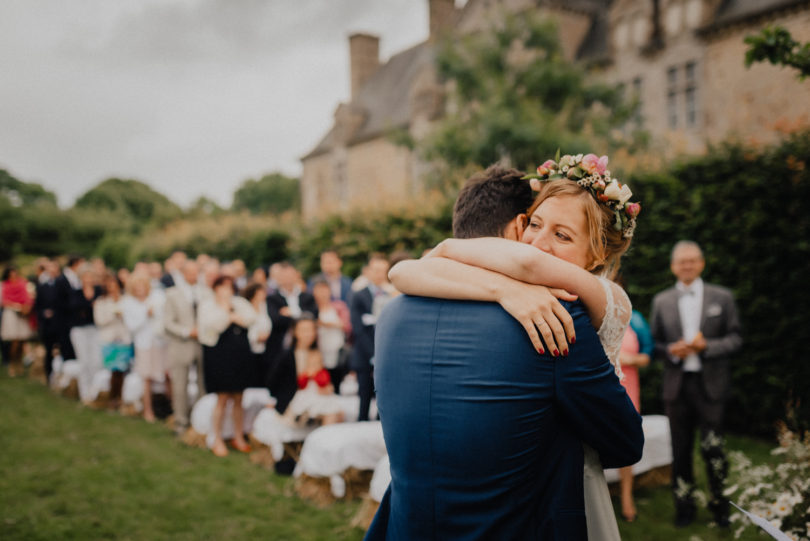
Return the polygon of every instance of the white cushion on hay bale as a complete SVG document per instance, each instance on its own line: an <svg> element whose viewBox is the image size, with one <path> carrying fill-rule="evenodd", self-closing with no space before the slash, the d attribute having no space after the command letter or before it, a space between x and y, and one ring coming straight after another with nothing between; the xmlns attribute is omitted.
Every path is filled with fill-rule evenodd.
<svg viewBox="0 0 810 541"><path fill-rule="evenodd" d="M278 462L284 457L284 443L290 443L303 442L308 435L318 427L302 427L292 426L273 408L265 408L255 417L251 434L256 440L269 447L274 461Z"/></svg>
<svg viewBox="0 0 810 541"><path fill-rule="evenodd" d="M111 388L111 372L106 369L102 369L94 374L91 382L88 396L91 401L96 399L101 392L109 392Z"/></svg>
<svg viewBox="0 0 810 541"><path fill-rule="evenodd" d="M142 399L144 384L142 378L133 372L130 372L125 376L122 387L122 395L121 399L124 404L134 405L135 411L141 411L142 409L141 397Z"/></svg>
<svg viewBox="0 0 810 541"><path fill-rule="evenodd" d="M213 446L214 435L212 429L212 419L218 396L214 393L209 393L198 400L193 407L190 420L193 430L206 436L206 443L209 448ZM242 404L244 412L242 429L244 433L250 433L257 415L268 405L274 404L274 400L266 388L247 388L242 395ZM232 418L232 403L228 402L224 415L222 434L223 439L229 439L234 437L236 433L234 429Z"/></svg>
<svg viewBox="0 0 810 541"><path fill-rule="evenodd" d="M80 372L80 367L77 361L73 360L67 360L69 361L64 361L59 364L59 369L58 373L57 386L60 389L64 389L69 386L71 381L78 379Z"/></svg>
<svg viewBox="0 0 810 541"><path fill-rule="evenodd" d="M389 456L386 454L378 463L374 470L374 473L370 483L369 492L369 497L375 502L380 503L391 481L390 464Z"/></svg>
<svg viewBox="0 0 810 541"><path fill-rule="evenodd" d="M337 498L342 498L347 490L341 474L350 468L372 471L386 453L381 424L378 420L366 422L340 423L320 427L307 436L302 447L300 458L293 473L295 477L306 475L313 477L329 478L332 494Z"/></svg>
<svg viewBox="0 0 810 541"><path fill-rule="evenodd" d="M670 465L672 461L671 436L668 417L662 415L646 415L641 417L645 440L642 457L632 468L634 475L638 475L657 468ZM605 469L605 476L608 483L618 482L619 478L618 469Z"/></svg>

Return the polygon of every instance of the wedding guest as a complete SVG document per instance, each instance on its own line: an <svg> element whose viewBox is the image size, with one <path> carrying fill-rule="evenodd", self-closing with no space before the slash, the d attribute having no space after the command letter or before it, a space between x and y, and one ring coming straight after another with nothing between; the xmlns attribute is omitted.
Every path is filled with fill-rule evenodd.
<svg viewBox="0 0 810 541"><path fill-rule="evenodd" d="M248 339L254 358L253 364L254 370L251 386L260 387L264 386L264 371L263 355L266 350L266 343L272 330L272 321L267 313L266 292L266 285L261 282L253 282L242 291L240 295L250 302L257 316L255 320L248 329Z"/></svg>
<svg viewBox="0 0 810 541"><path fill-rule="evenodd" d="M109 409L117 410L121 404L122 388L125 375L129 372L134 354L131 335L124 321L123 312L123 287L116 275L108 273L104 276L103 283L104 294L96 300L93 308L94 318L98 331L98 340L101 346L102 356L104 368L111 372Z"/></svg>
<svg viewBox="0 0 810 541"><path fill-rule="evenodd" d="M640 390L639 367L646 367L649 363L654 351L654 344L648 323L640 312L633 309L629 325L624 334L619 359L624 377L621 381L637 411L640 413ZM637 511L633 497L633 477L632 466L627 466L619 469L621 504L621 514L625 521L632 522L637 518Z"/></svg>
<svg viewBox="0 0 810 541"><path fill-rule="evenodd" d="M310 278L308 285L308 290L311 291L316 280L323 280L328 284L332 300L340 300L348 306L350 297L352 292L352 280L348 277L342 274L342 268L343 262L336 250L331 248L323 251L320 255L320 266L321 272Z"/></svg>
<svg viewBox="0 0 810 541"><path fill-rule="evenodd" d="M116 275L123 288L125 288L128 279L131 274L129 268L123 267L118 269Z"/></svg>
<svg viewBox="0 0 810 541"><path fill-rule="evenodd" d="M222 435L225 410L228 402L232 402L232 411L235 434L233 442L233 447L242 452L249 452L250 448L244 438L243 425L242 392L250 386L253 369L253 357L248 339L248 329L253 323L257 316L250 303L245 299L235 295L233 278L222 274L212 283L213 297L203 301L198 312L199 341L203 346L203 357L204 377L208 392L217 393L217 402L212 419L214 438L212 452L219 457L227 456L228 451Z"/></svg>
<svg viewBox="0 0 810 541"><path fill-rule="evenodd" d="M38 332L45 351L44 365L47 379L49 380L53 369L54 352L58 344L60 331L57 318L58 302L58 291L56 285L56 279L60 273L58 264L54 260L44 259L44 271L39 275L36 287L36 296L34 304L34 310L36 314Z"/></svg>
<svg viewBox="0 0 810 541"><path fill-rule="evenodd" d="M71 320L70 339L75 354L75 358L79 365L79 375L78 380L80 399L84 402L89 402L95 397L91 396L93 378L103 367L97 329L94 320L94 304L102 293L95 271L89 266L85 266L78 272L82 288L72 295L70 301Z"/></svg>
<svg viewBox="0 0 810 541"><path fill-rule="evenodd" d="M84 257L73 255L68 258L67 263L62 270L62 274L56 278L55 284L57 291L57 323L59 327L59 348L63 360L72 360L77 358L70 338L70 331L73 319L71 303L73 298L81 294L82 285L78 275L79 270L84 263Z"/></svg>
<svg viewBox="0 0 810 541"><path fill-rule="evenodd" d="M290 362L294 363L297 376L297 389L283 416L291 423L297 425L317 424L322 425L337 423L344 420L343 410L335 395L328 371L324 368L317 340L317 324L312 314L304 313L295 323L292 330L293 337L291 346L285 353Z"/></svg>
<svg viewBox="0 0 810 541"><path fill-rule="evenodd" d="M693 241L679 241L672 250L670 268L677 281L676 285L656 295L652 305L651 328L655 343L655 354L664 361L663 386L663 401L670 424L673 455L672 486L675 503L675 526L684 527L694 522L696 514L693 456L695 431L699 429L701 440L700 449L706 467L711 497L709 507L717 524L722 527L729 527L729 502L723 494L728 467L723 441L723 421L730 385L730 359L742 346L741 328L733 293L724 287L704 282L700 277L706 264L700 246Z"/></svg>
<svg viewBox="0 0 810 541"><path fill-rule="evenodd" d="M255 269L254 270L251 275L250 283L258 283L262 285L265 289L266 293L270 294L270 289L268 284L268 280L267 273L264 267L260 266Z"/></svg>
<svg viewBox="0 0 810 541"><path fill-rule="evenodd" d="M150 276L142 273L132 273L127 284L127 294L122 302L124 322L132 335L134 350L134 371L143 379L143 418L148 422L154 422L156 418L154 413L152 395L153 383L166 381L166 351L160 342L160 335L164 332L161 317L163 298L152 290Z"/></svg>
<svg viewBox="0 0 810 541"><path fill-rule="evenodd" d="M353 349L349 367L356 375L360 400L360 406L358 421L369 421L369 411L371 400L374 394L373 371L374 335L377 317L374 313L374 304L383 300L377 297L389 297L385 287L388 282L387 276L389 268L388 258L381 254L371 254L367 266L366 274L368 285L352 295L350 311L351 317L351 325L354 338Z"/></svg>
<svg viewBox="0 0 810 541"><path fill-rule="evenodd" d="M231 266L234 278L234 284L237 291L241 291L247 286L248 282L247 271L246 266L243 260L239 259L236 259L231 262Z"/></svg>
<svg viewBox="0 0 810 541"><path fill-rule="evenodd" d="M300 277L296 268L290 262L282 262L277 264L276 274L278 282L278 290L267 297L267 311L272 323L272 330L268 339L265 353L266 383L274 397L274 390L280 383L276 381L280 368L279 361L284 349L290 345L284 342L293 323L304 311L314 314L318 311L311 293L302 290L299 281Z"/></svg>
<svg viewBox="0 0 810 541"><path fill-rule="evenodd" d="M182 265L179 274L172 276L173 286L165 290L164 328L168 341L167 365L171 387L172 408L174 417L174 429L180 435L188 429L190 412L192 405L188 392L189 375L192 370L196 373L198 388L202 390L202 352L198 337L197 317L200 295L198 285L199 267L195 260L186 260Z"/></svg>
<svg viewBox="0 0 810 541"><path fill-rule="evenodd" d="M24 343L32 338L33 334L30 318L34 300L28 291L27 280L21 276L16 266L8 266L2 274L2 317L0 321L0 339L7 343L7 350L9 358L8 371L10 377L15 377L23 375L23 366L22 359Z"/></svg>
<svg viewBox="0 0 810 541"><path fill-rule="evenodd" d="M317 305L318 313L317 342L321 355L324 368L329 372L331 382L337 394L339 392L340 384L345 374L345 359L342 359L342 355L346 350L347 342L351 335L351 323L349 309L343 301L338 299L332 300L330 286L325 280L317 279L312 284L312 293Z"/></svg>

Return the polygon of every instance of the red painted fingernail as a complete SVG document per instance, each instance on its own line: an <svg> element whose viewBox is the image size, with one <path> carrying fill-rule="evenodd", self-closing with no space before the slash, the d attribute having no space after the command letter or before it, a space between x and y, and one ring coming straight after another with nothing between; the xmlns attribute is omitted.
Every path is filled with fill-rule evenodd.
<svg viewBox="0 0 810 541"><path fill-rule="evenodd" d="M570 343L573 344L576 342L576 338L574 335L572 338L571 336Z"/></svg>
<svg viewBox="0 0 810 541"><path fill-rule="evenodd" d="M545 352L543 348L541 347L537 349L539 354L544 354Z"/></svg>
<svg viewBox="0 0 810 541"><path fill-rule="evenodd" d="M553 352L554 357L559 356L559 352L556 348Z"/></svg>
<svg viewBox="0 0 810 541"><path fill-rule="evenodd" d="M569 352L568 349L566 349L563 351L563 355L568 356Z"/></svg>

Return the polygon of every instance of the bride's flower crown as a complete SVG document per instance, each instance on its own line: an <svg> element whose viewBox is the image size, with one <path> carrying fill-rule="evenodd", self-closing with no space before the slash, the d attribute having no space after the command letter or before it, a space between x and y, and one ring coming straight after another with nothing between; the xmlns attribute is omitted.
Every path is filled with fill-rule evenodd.
<svg viewBox="0 0 810 541"><path fill-rule="evenodd" d="M632 193L628 186L622 184L616 179L611 177L610 171L606 169L608 161L608 156L597 157L593 154L564 155L560 157L559 150L554 160L548 160L538 167L536 174L525 175L524 179L530 179L531 187L536 191L540 191L540 183L554 180L567 179L573 181L590 192L596 201L612 210L615 216L614 227L617 231L621 231L624 238L632 238L636 225L636 218L641 210L641 204L637 202L629 202Z"/></svg>

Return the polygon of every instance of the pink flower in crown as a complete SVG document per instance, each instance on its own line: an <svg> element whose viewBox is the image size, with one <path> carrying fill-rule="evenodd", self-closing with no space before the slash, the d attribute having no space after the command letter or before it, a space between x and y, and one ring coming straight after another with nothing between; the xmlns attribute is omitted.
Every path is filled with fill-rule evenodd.
<svg viewBox="0 0 810 541"><path fill-rule="evenodd" d="M634 218L638 216L641 210L641 204L636 202L637 203L628 203L625 208L626 213L630 216Z"/></svg>
<svg viewBox="0 0 810 541"><path fill-rule="evenodd" d="M604 176L608 162L608 157L606 156L598 157L594 154L591 153L584 156L582 160L581 165L589 174L593 174L597 173Z"/></svg>
<svg viewBox="0 0 810 541"><path fill-rule="evenodd" d="M543 176L548 175L550 171L556 167L556 163L552 160L547 160L541 165L537 169L537 173Z"/></svg>

